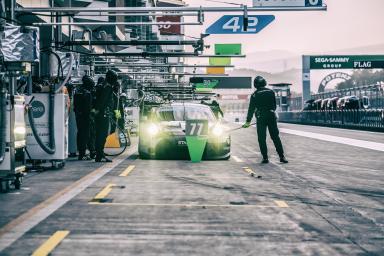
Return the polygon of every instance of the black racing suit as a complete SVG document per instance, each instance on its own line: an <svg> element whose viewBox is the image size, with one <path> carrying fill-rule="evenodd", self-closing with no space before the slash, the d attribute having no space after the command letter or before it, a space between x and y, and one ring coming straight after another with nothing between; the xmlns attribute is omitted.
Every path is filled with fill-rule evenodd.
<svg viewBox="0 0 384 256"><path fill-rule="evenodd" d="M284 157L284 152L281 140L280 140L278 127L277 126L277 121L275 113L276 107L276 100L274 91L267 88L263 87L257 89L252 95L250 101L247 117L247 122L251 122L254 112L257 120L257 128L258 140L261 153L264 159L268 159L268 152L266 140L266 131L268 127L270 136L275 146L277 152L280 157Z"/></svg>
<svg viewBox="0 0 384 256"><path fill-rule="evenodd" d="M96 140L96 130L95 117L95 113L93 112L91 112L90 119L90 132L88 144L88 148L90 152L92 158L94 158L96 154L96 150L95 146ZM95 87L91 90L92 100L92 108L94 108L96 101L96 89Z"/></svg>
<svg viewBox="0 0 384 256"><path fill-rule="evenodd" d="M113 114L111 120L111 125L110 134L114 133L116 130L118 124L120 130L124 128L123 111L122 104L119 98L119 92L118 87L115 86L113 90L113 103L111 106L111 114L113 111ZM119 110L121 115L121 117L120 119L116 119L115 116L114 110Z"/></svg>
<svg viewBox="0 0 384 256"><path fill-rule="evenodd" d="M96 139L95 143L96 155L96 159L102 159L104 156L104 148L108 134L110 121L110 116L113 111L113 86L105 81L102 86L98 87L96 93L96 101L94 105L96 112L95 120L96 128Z"/></svg>
<svg viewBox="0 0 384 256"><path fill-rule="evenodd" d="M77 132L77 146L79 154L79 158L85 156L86 150L89 143L90 133L91 112L92 104L92 93L81 86L76 89L74 96L74 111L76 116ZM90 152L92 152L93 148L89 148Z"/></svg>

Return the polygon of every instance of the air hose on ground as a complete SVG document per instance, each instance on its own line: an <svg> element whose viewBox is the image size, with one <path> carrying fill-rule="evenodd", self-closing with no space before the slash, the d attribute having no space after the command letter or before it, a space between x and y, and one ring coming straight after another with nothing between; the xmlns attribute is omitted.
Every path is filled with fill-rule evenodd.
<svg viewBox="0 0 384 256"><path fill-rule="evenodd" d="M4 83L2 77L0 79L0 143L0 163L4 162L6 143L5 144L6 137L6 97L7 97Z"/></svg>
<svg viewBox="0 0 384 256"><path fill-rule="evenodd" d="M116 124L117 130L119 130L123 135L126 142L121 152L114 154L108 154L104 152L105 155L108 156L112 156L112 157L121 155L122 154L126 151L127 148L131 143L129 136L127 136L123 129L119 126L118 121L116 120L112 117L110 117L110 120Z"/></svg>

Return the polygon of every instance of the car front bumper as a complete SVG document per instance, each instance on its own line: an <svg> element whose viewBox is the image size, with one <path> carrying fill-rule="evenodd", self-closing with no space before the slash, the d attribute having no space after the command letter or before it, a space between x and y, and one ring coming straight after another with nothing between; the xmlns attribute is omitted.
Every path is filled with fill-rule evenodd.
<svg viewBox="0 0 384 256"><path fill-rule="evenodd" d="M141 155L145 155L146 158L159 159L190 159L189 154L188 147L185 135L173 135L171 136L162 136L142 139L139 144L139 151ZM226 136L219 138L209 136L204 152L203 157L204 160L214 160L225 159L230 157L231 140L230 136Z"/></svg>

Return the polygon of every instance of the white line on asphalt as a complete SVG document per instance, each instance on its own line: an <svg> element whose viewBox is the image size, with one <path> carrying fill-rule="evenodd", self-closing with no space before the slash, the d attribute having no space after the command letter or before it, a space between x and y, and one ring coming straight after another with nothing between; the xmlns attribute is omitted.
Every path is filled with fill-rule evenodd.
<svg viewBox="0 0 384 256"><path fill-rule="evenodd" d="M326 141L337 143L358 147L379 151L384 151L384 143L380 143L354 139L343 137L328 135L318 133L306 132L302 131L283 128L280 128L280 131L284 133L300 136L316 139Z"/></svg>
<svg viewBox="0 0 384 256"><path fill-rule="evenodd" d="M232 156L235 161L239 163L245 162L243 160L236 156Z"/></svg>
<svg viewBox="0 0 384 256"><path fill-rule="evenodd" d="M283 123L279 123L279 127L281 126L284 127L290 127L295 128L293 127L307 128L316 127L317 130L321 130L328 131L331 129L336 131L345 132L347 131L353 133L359 133L380 135L382 134L381 132L367 131L364 130L350 129L337 128L333 127L332 128L325 126L317 126L303 125L297 124ZM278 128L281 129L283 129L282 128ZM290 128L286 128L288 129Z"/></svg>
<svg viewBox="0 0 384 256"><path fill-rule="evenodd" d="M113 163L106 164L97 169L68 187L28 211L12 221L0 229L0 252L17 240L31 229L49 216L58 209L83 191L114 168L125 160L137 150L133 147L128 152L128 153L114 159Z"/></svg>

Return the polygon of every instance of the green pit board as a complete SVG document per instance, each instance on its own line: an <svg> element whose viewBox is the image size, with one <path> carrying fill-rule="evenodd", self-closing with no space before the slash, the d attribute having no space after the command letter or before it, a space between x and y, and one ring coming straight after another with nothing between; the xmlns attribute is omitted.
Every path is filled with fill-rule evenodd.
<svg viewBox="0 0 384 256"><path fill-rule="evenodd" d="M210 57L209 60L209 65L213 66L218 65L220 66L225 65L231 65L231 58L227 57Z"/></svg>
<svg viewBox="0 0 384 256"><path fill-rule="evenodd" d="M242 49L242 45L240 44L215 44L215 55L241 55Z"/></svg>

